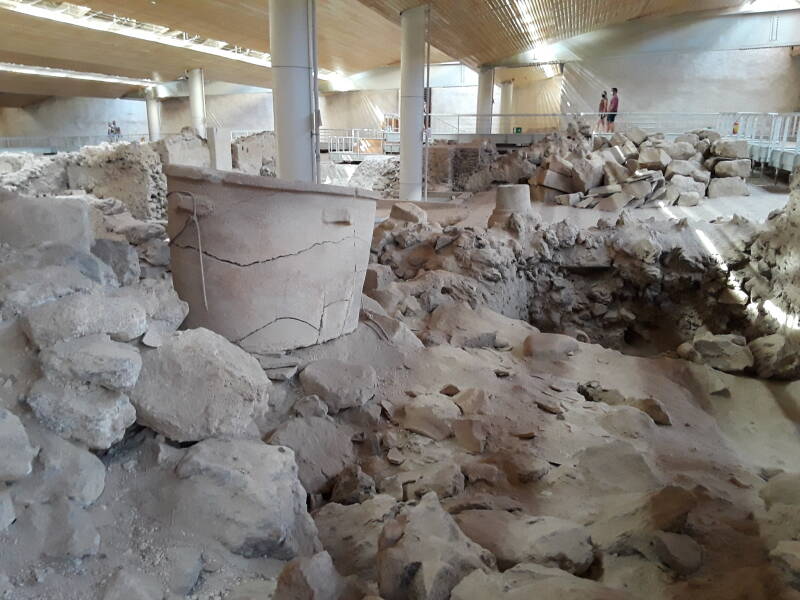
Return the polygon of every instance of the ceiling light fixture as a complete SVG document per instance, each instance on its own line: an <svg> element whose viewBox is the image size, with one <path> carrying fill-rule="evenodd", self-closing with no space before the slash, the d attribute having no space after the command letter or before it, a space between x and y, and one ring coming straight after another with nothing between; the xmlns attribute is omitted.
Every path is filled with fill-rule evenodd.
<svg viewBox="0 0 800 600"><path fill-rule="evenodd" d="M271 66L269 54L238 47L223 41L221 49L215 41L164 27L91 10L90 8L63 2L51 9L20 0L0 0L0 7L15 12L87 29L120 35L132 38L194 51L265 67Z"/></svg>
<svg viewBox="0 0 800 600"><path fill-rule="evenodd" d="M0 8L35 17L75 26L189 50L247 63L257 66L271 67L270 54L253 50L222 41L209 39L154 24L139 21L93 10L88 7L62 2L54 6L39 5L39 0L0 0ZM342 78L339 74L321 68L318 78L324 80Z"/></svg>
<svg viewBox="0 0 800 600"><path fill-rule="evenodd" d="M44 67L23 65L12 63L0 62L0 72L5 72L28 75L81 80L127 85L139 87L151 87L159 84L153 80L132 78L94 73L73 71L69 70Z"/></svg>

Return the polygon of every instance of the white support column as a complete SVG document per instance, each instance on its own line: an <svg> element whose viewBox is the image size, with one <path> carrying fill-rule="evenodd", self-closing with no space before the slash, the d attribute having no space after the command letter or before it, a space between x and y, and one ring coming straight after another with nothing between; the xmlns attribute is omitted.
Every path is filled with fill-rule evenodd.
<svg viewBox="0 0 800 600"><path fill-rule="evenodd" d="M317 92L313 85L312 40L312 4L306 0L269 0L270 49L272 68L274 121L277 146L277 177L289 180L310 182L314 180L316 153L314 141L315 129L315 96Z"/></svg>
<svg viewBox="0 0 800 600"><path fill-rule="evenodd" d="M494 73L494 68L480 68L478 83L478 93L476 113L480 115L491 115L493 111ZM491 134L492 126L492 117L477 118L476 125L476 134Z"/></svg>
<svg viewBox="0 0 800 600"><path fill-rule="evenodd" d="M514 80L502 82L500 85L501 92L500 113L505 115L513 113L513 90L514 82ZM500 133L508 134L513 132L513 117L502 117L500 125Z"/></svg>
<svg viewBox="0 0 800 600"><path fill-rule="evenodd" d="M228 171L232 171L232 151L231 146L232 136L231 129L208 127L206 137L210 154L211 166L214 169Z"/></svg>
<svg viewBox="0 0 800 600"><path fill-rule="evenodd" d="M153 88L148 88L145 92L145 96L147 119L149 138L151 142L159 140L161 136L160 129L160 102L157 97Z"/></svg>
<svg viewBox="0 0 800 600"><path fill-rule="evenodd" d="M204 73L202 68L196 68L190 70L188 74L189 92L190 110L192 122L192 126L198 136L202 137L206 135L206 111L204 85Z"/></svg>
<svg viewBox="0 0 800 600"><path fill-rule="evenodd" d="M422 5L405 11L401 15L402 36L401 41L401 76L400 89L401 95L400 118L400 172L399 193L401 201L421 201L422 195L423 140L424 116L424 96L426 5Z"/></svg>

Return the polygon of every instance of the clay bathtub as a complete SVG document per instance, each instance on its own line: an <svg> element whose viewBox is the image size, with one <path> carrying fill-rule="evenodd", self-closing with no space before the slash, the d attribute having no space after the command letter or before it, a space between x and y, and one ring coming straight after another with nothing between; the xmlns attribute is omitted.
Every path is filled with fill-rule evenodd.
<svg viewBox="0 0 800 600"><path fill-rule="evenodd" d="M253 354L271 354L324 342L353 331L357 325L363 283L369 255L377 195L352 188L291 182L273 178L184 166L168 166L168 230L174 286L180 297L191 306L185 327L205 327L218 333Z"/></svg>

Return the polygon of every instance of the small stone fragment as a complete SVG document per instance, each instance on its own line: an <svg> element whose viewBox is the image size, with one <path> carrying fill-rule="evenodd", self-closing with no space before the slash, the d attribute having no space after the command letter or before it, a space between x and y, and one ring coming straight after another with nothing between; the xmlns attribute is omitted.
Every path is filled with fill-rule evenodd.
<svg viewBox="0 0 800 600"><path fill-rule="evenodd" d="M123 568L118 570L110 580L103 596L103 600L163 600L163 593L161 587L155 579L147 575L133 572Z"/></svg>
<svg viewBox="0 0 800 600"><path fill-rule="evenodd" d="M333 414L347 408L363 405L374 396L377 383L375 370L370 365L358 365L332 359L324 359L310 363L300 374L300 382L305 393L309 395L315 394L328 405L329 411Z"/></svg>
<svg viewBox="0 0 800 600"><path fill-rule="evenodd" d="M75 380L95 384L113 390L121 391L130 389L137 383L142 363L141 356L136 348L130 345L112 341L108 335L98 334L89 336L62 341L42 351L40 357L46 374L51 380L60 379L64 381Z"/></svg>
<svg viewBox="0 0 800 600"><path fill-rule="evenodd" d="M679 575L688 575L698 570L702 563L702 548L690 536L661 531L655 534L652 542L655 553L663 563Z"/></svg>
<svg viewBox="0 0 800 600"><path fill-rule="evenodd" d="M435 494L431 493L424 496L417 505L406 505L397 517L387 522L381 533L377 558L378 584L382 597L386 600L447 600L452 590L462 578L475 570L489 571L495 566L492 555L466 537L456 525L452 517L443 510Z"/></svg>
<svg viewBox="0 0 800 600"><path fill-rule="evenodd" d="M310 557L298 557L287 563L278 578L276 590L271 599L275 600L339 600L346 586L345 581L336 570L328 552L321 552Z"/></svg>
<svg viewBox="0 0 800 600"><path fill-rule="evenodd" d="M452 435L452 421L460 416L460 412L458 406L446 396L435 394L426 394L417 397L411 402L405 405L401 424L404 428L439 441L446 439Z"/></svg>
<svg viewBox="0 0 800 600"><path fill-rule="evenodd" d="M112 339L120 341L130 341L142 335L147 330L147 315L142 305L131 299L88 294L75 294L29 309L24 316L23 325L29 337L38 347L43 348L50 346L61 340L96 334L108 334Z"/></svg>
<svg viewBox="0 0 800 600"><path fill-rule="evenodd" d="M334 484L330 500L337 503L344 504L354 504L363 502L376 494L375 482L372 477L362 471L360 467L354 464L349 466L339 473Z"/></svg>
<svg viewBox="0 0 800 600"><path fill-rule="evenodd" d="M457 443L466 450L472 453L479 454L483 452L485 448L487 439L487 434L485 426L481 420L464 418L466 419L458 419L452 422L452 427Z"/></svg>
<svg viewBox="0 0 800 600"><path fill-rule="evenodd" d="M270 444L285 446L294 450L298 467L299 479L308 493L316 493L328 489L333 479L343 470L356 461L350 432L346 428L327 418L317 417L295 418L280 426L269 439Z"/></svg>
<svg viewBox="0 0 800 600"><path fill-rule="evenodd" d="M28 476L32 470L32 462L38 452L31 444L25 429L17 416L0 406L0 482L13 482Z"/></svg>
<svg viewBox="0 0 800 600"><path fill-rule="evenodd" d="M427 223L428 218L426 212L421 208L410 202L397 202L392 205L389 218L412 223Z"/></svg>
<svg viewBox="0 0 800 600"><path fill-rule="evenodd" d="M508 569L519 563L532 562L562 569L575 574L580 574L586 571L594 560L594 553L588 530L580 525L559 518L543 516L519 515L503 511L469 510L455 516L456 521L461 529L473 540L493 553L501 570Z"/></svg>
<svg viewBox="0 0 800 600"><path fill-rule="evenodd" d="M158 348L144 353L141 374L130 395L136 409L138 422L149 427L171 439L180 442L195 441L211 437L243 437L259 435L252 419L267 410L268 395L271 384L255 358L216 333L201 328L174 333Z"/></svg>
<svg viewBox="0 0 800 600"><path fill-rule="evenodd" d="M127 428L136 421L136 411L126 395L95 386L55 385L46 379L40 379L33 386L27 400L40 422L45 426L63 437L81 442L94 449L106 449L123 438Z"/></svg>

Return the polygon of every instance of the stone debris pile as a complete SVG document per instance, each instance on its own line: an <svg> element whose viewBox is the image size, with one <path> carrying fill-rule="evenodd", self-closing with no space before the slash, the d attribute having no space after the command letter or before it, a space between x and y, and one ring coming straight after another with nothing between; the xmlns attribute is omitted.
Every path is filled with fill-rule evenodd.
<svg viewBox="0 0 800 600"><path fill-rule="evenodd" d="M233 139L232 146L232 163L234 169L250 174L275 177L277 166L276 157L277 153L275 133L270 131L264 131Z"/></svg>
<svg viewBox="0 0 800 600"><path fill-rule="evenodd" d="M749 195L746 182L752 168L747 141L722 139L719 133L709 130L699 130L680 135L670 142L660 133L650 134L635 127L624 133L616 133L611 137L597 136L593 138L591 152L586 144L569 153L551 153L546 156L530 180L532 199L583 208L594 208L607 211L654 206L697 206L704 197L741 196Z"/></svg>
<svg viewBox="0 0 800 600"><path fill-rule="evenodd" d="M762 226L736 218L691 226L685 221L633 221L628 214L585 230L565 222L544 226L531 210L525 184L504 186L489 228L443 224L414 204L398 202L374 232L357 330L347 336L278 355L252 355L208 329L184 329L188 309L173 290L163 223L137 219L121 200L85 194L28 196L4 191L0 203L0 598L18 600L256 600L412 600L709 598L790 598L800 590L800 473L796 426L782 411L797 398L797 386L743 376L798 379L796 339L770 306L796 301L794 253L777 246L795 238L800 195ZM656 345L666 320L674 353L633 357L591 342L628 349L638 338ZM698 237L699 229L719 250L712 255Z"/></svg>
<svg viewBox="0 0 800 600"><path fill-rule="evenodd" d="M137 219L148 221L166 218L167 183L163 171L164 166L174 164L203 167L211 167L210 151L206 142L187 128L179 134L167 136L154 143L104 143L97 146L86 146L77 151L45 156L26 153L0 153L0 189L31 195L59 195L83 192L122 206ZM234 169L249 174L275 176L275 151L274 132L262 132L234 139L231 146Z"/></svg>
<svg viewBox="0 0 800 600"><path fill-rule="evenodd" d="M364 159L357 167L351 176L347 185L380 193L385 197L399 197L399 182L400 160L398 156L386 156Z"/></svg>
<svg viewBox="0 0 800 600"><path fill-rule="evenodd" d="M773 276L790 290L785 272L788 262L765 242L788 215L795 215L798 199L795 194L783 214L760 226L737 217L689 227L687 221L651 219L635 222L625 212L612 224L601 220L596 227L581 230L567 222L542 225L528 206L509 209L514 186L498 188L498 206L489 218L489 230L431 223L422 209L396 204L389 219L375 228L372 245L373 259L364 292L378 302L388 314L403 321L429 345L448 342L448 335L435 334L438 308L465 301L472 306L486 306L509 317L524 320L547 332L562 333L616 348L627 348L631 339L658 344L661 351L675 351L684 358L730 372L746 372L769 378L790 379L797 377L800 361L794 359L797 341L783 330L784 321L776 317L775 301L787 306L774 291ZM665 319L670 323L667 338L676 342L663 344ZM766 260L753 255L756 249L771 256ZM707 247L709 241L718 249L713 254Z"/></svg>

